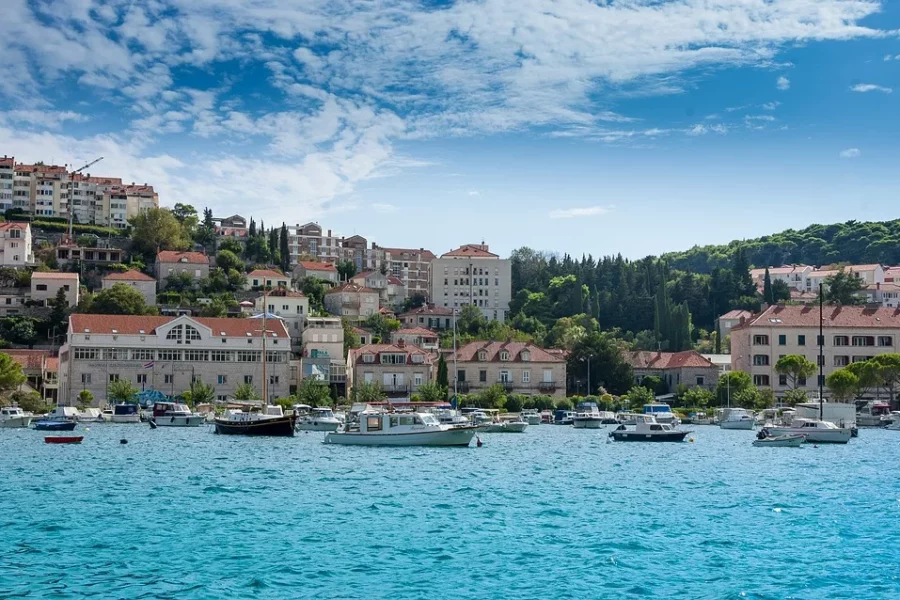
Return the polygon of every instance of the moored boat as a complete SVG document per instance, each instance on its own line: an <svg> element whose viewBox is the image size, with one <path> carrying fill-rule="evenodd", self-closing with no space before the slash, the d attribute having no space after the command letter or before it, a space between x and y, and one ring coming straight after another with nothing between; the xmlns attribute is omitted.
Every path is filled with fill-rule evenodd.
<svg viewBox="0 0 900 600"><path fill-rule="evenodd" d="M336 418L331 408L321 407L311 409L307 414L299 417L295 428L300 431L321 431L325 432L336 431L341 424L340 420Z"/></svg>
<svg viewBox="0 0 900 600"><path fill-rule="evenodd" d="M214 418L215 433L229 435L277 436L288 437L294 435L297 417L292 414L286 416L280 406L268 406L265 413L247 410L235 409L226 410L224 416Z"/></svg>
<svg viewBox="0 0 900 600"><path fill-rule="evenodd" d="M45 415L43 420L64 421L70 421L75 422L78 416L78 412L76 408L72 406L56 406L50 412Z"/></svg>
<svg viewBox="0 0 900 600"><path fill-rule="evenodd" d="M609 437L616 441L637 442L682 442L686 436L692 432L688 430L677 430L671 423L658 423L652 415L647 414L641 416L631 430L624 424L609 433Z"/></svg>
<svg viewBox="0 0 900 600"><path fill-rule="evenodd" d="M756 447L798 447L807 440L803 434L789 434L778 436L774 436L770 434L769 430L763 429L758 434L752 445Z"/></svg>
<svg viewBox="0 0 900 600"><path fill-rule="evenodd" d="M154 405L151 419L157 426L176 427L195 427L199 426L205 422L205 416L191 412L188 405L171 402L156 402Z"/></svg>
<svg viewBox="0 0 900 600"><path fill-rule="evenodd" d="M51 444L78 444L82 442L84 436L48 436L44 438L46 443Z"/></svg>
<svg viewBox="0 0 900 600"><path fill-rule="evenodd" d="M574 420L575 413L573 411L565 410L560 409L555 412L554 417L553 423L560 425L569 425L573 424Z"/></svg>
<svg viewBox="0 0 900 600"><path fill-rule="evenodd" d="M868 402L858 410L856 417L856 422L858 426L865 427L881 427L885 425L884 417L890 415L890 407L887 403Z"/></svg>
<svg viewBox="0 0 900 600"><path fill-rule="evenodd" d="M595 402L580 402L576 407L575 414L573 418L573 427L577 429L597 429L603 427L603 417L600 412L598 406Z"/></svg>
<svg viewBox="0 0 900 600"><path fill-rule="evenodd" d="M103 422L105 421L99 408L88 407L83 410L79 410L76 414L76 421L81 423L88 422Z"/></svg>
<svg viewBox="0 0 900 600"><path fill-rule="evenodd" d="M35 430L48 431L70 431L74 430L76 426L76 422L72 421L41 420L40 420L33 423L33 427Z"/></svg>
<svg viewBox="0 0 900 600"><path fill-rule="evenodd" d="M662 402L655 402L643 405L643 414L652 416L659 424L672 424L677 425L679 421L676 415L671 411L671 407L667 404Z"/></svg>
<svg viewBox="0 0 900 600"><path fill-rule="evenodd" d="M542 422L542 418L536 409L524 409L521 413L521 418L529 425L540 425Z"/></svg>
<svg viewBox="0 0 900 600"><path fill-rule="evenodd" d="M509 421L493 423L487 426L483 431L486 433L522 433L526 430L528 423L524 421L521 420L517 421Z"/></svg>
<svg viewBox="0 0 900 600"><path fill-rule="evenodd" d="M719 422L719 428L729 430L752 430L755 423L755 418L753 412L742 408L725 408Z"/></svg>
<svg viewBox="0 0 900 600"><path fill-rule="evenodd" d="M138 404L130 403L121 403L113 406L113 413L110 419L112 423L139 423L141 419L140 414L140 407Z"/></svg>
<svg viewBox="0 0 900 600"><path fill-rule="evenodd" d="M767 427L770 434L774 436L801 434L805 436L807 442L822 443L836 443L847 444L852 436L852 429L839 427L832 422L816 419L794 418L790 426L777 426Z"/></svg>
<svg viewBox="0 0 900 600"><path fill-rule="evenodd" d="M27 413L17 406L0 408L0 427L7 428L19 428L28 427L31 423L33 416L31 413Z"/></svg>
<svg viewBox="0 0 900 600"><path fill-rule="evenodd" d="M358 423L346 424L336 432L327 433L324 441L328 444L381 446L468 446L476 432L476 427L463 427L440 424L435 416L427 413L389 413L365 412L360 414Z"/></svg>

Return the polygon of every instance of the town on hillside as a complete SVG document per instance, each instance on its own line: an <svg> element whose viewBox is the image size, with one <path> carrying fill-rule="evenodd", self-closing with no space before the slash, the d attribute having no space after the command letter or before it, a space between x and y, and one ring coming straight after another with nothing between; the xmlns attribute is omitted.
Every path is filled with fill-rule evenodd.
<svg viewBox="0 0 900 600"><path fill-rule="evenodd" d="M183 204L163 209L153 186L54 165L17 163L13 157L0 157L0 335L5 356L2 399L42 411L54 406L102 407L147 391L189 400L195 404L259 400L264 389L266 402L318 404L326 401L459 401L497 410L568 409L587 396L609 410L631 409L661 401L696 412L731 403L757 409L797 404L820 396L864 403L878 396L896 406L900 374L900 267L879 264L751 265L745 253L736 252L728 264L704 273L671 268L664 258L560 257L523 247L504 259L484 243L463 243L444 252L382 245L358 235L342 236L317 223L268 225L240 215L221 216Z"/></svg>

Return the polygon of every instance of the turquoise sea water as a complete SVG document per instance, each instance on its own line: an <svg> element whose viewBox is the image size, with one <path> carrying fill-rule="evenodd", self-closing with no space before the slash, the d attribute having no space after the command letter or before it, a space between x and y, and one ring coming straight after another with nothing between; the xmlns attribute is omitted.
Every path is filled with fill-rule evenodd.
<svg viewBox="0 0 900 600"><path fill-rule="evenodd" d="M91 425L82 446L47 446L40 431L0 430L0 598L470 598L670 598L749 599L900 598L900 479L897 467L900 432L863 430L849 445L794 449L752 448L753 433L697 426L692 444L606 443L606 432L542 425L521 434L483 434L483 448L453 449L326 447L320 434L302 434L292 439L255 439L212 435L208 429L151 429L144 425Z"/></svg>

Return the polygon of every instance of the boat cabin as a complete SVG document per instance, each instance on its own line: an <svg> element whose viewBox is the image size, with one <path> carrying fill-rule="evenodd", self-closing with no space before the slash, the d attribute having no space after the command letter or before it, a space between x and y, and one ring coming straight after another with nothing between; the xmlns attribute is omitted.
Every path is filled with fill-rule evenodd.
<svg viewBox="0 0 900 600"><path fill-rule="evenodd" d="M10 407L4 407L0 410L0 414L4 417L22 417L26 416L25 412L21 408L17 406Z"/></svg>
<svg viewBox="0 0 900 600"><path fill-rule="evenodd" d="M434 415L426 413L361 413L358 425L360 433L410 433L430 428L440 428L440 423Z"/></svg>
<svg viewBox="0 0 900 600"><path fill-rule="evenodd" d="M118 404L113 407L113 414L117 416L125 416L138 414L139 410L139 404L122 403L124 404Z"/></svg>
<svg viewBox="0 0 900 600"><path fill-rule="evenodd" d="M191 415L191 412L187 405L171 402L155 402L153 408L153 417L173 416L178 415Z"/></svg>
<svg viewBox="0 0 900 600"><path fill-rule="evenodd" d="M643 414L650 415L671 414L671 408L668 404L655 402L653 403L643 405Z"/></svg>
<svg viewBox="0 0 900 600"><path fill-rule="evenodd" d="M58 406L45 416L49 420L75 420L77 417L77 408L70 406Z"/></svg>

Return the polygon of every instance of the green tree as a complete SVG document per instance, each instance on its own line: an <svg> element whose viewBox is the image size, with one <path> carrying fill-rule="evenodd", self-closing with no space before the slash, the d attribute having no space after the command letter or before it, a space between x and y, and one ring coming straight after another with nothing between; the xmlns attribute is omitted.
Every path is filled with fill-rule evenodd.
<svg viewBox="0 0 900 600"><path fill-rule="evenodd" d="M233 397L235 400L243 402L256 401L261 399L260 395L252 385L248 383L240 383L234 391Z"/></svg>
<svg viewBox="0 0 900 600"><path fill-rule="evenodd" d="M46 403L39 393L33 391L31 392L15 391L10 394L9 401L13 404L18 405L24 412L40 413L44 413L48 410Z"/></svg>
<svg viewBox="0 0 900 600"><path fill-rule="evenodd" d="M144 256L147 262L152 262L158 250L187 250L190 246L190 239L187 235L181 223L169 210L158 208L152 208L139 214L129 221L132 226L132 250Z"/></svg>
<svg viewBox="0 0 900 600"><path fill-rule="evenodd" d="M290 272L291 264L291 256L287 229L285 224L283 223L280 231L279 242L280 266L283 272L288 273Z"/></svg>
<svg viewBox="0 0 900 600"><path fill-rule="evenodd" d="M354 327L347 318L342 318L344 354L345 358L351 349L359 348L361 343L360 336L354 332Z"/></svg>
<svg viewBox="0 0 900 600"><path fill-rule="evenodd" d="M238 256L242 255L244 247L240 242L234 239L228 238L224 238L219 241L218 246L218 251L226 250Z"/></svg>
<svg viewBox="0 0 900 600"><path fill-rule="evenodd" d="M133 401L138 391L134 385L127 379L117 379L108 383L107 390L107 395L110 401L114 403L124 403Z"/></svg>
<svg viewBox="0 0 900 600"><path fill-rule="evenodd" d="M296 395L300 403L315 407L332 405L332 401L328 385L322 381L312 378L305 378L299 384Z"/></svg>
<svg viewBox="0 0 900 600"><path fill-rule="evenodd" d="M763 298L766 303L770 305L774 305L775 303L771 277L769 271L768 267L765 267L764 277Z"/></svg>
<svg viewBox="0 0 900 600"><path fill-rule="evenodd" d="M662 395L669 392L669 386L661 377L655 376L646 376L641 381L641 386L645 387L653 391L655 395Z"/></svg>
<svg viewBox="0 0 900 600"><path fill-rule="evenodd" d="M807 392L801 389L789 389L784 394L782 398L783 402L791 406L808 401L809 399Z"/></svg>
<svg viewBox="0 0 900 600"><path fill-rule="evenodd" d="M388 343L391 337L391 333L400 329L401 324L399 320L386 317L380 313L374 313L366 319L365 326L370 329L381 339L383 343Z"/></svg>
<svg viewBox="0 0 900 600"><path fill-rule="evenodd" d="M245 270L245 264L240 260L236 254L229 250L224 249L220 249L216 255L216 266L227 272L232 269L242 272Z"/></svg>
<svg viewBox="0 0 900 600"><path fill-rule="evenodd" d="M216 318L227 317L228 313L228 307L225 301L220 297L214 297L210 303L203 306L200 311L200 317L209 317Z"/></svg>
<svg viewBox="0 0 900 600"><path fill-rule="evenodd" d="M805 356L797 355L787 355L782 357L776 362L775 369L776 373L786 376L791 389L796 389L799 384L815 374L817 367L814 363L808 360Z"/></svg>
<svg viewBox="0 0 900 600"><path fill-rule="evenodd" d="M733 400L735 394L744 389L752 386L752 380L750 374L742 371L731 371L720 376L716 389L716 395L719 405L722 406L728 404L729 392Z"/></svg>
<svg viewBox="0 0 900 600"><path fill-rule="evenodd" d="M26 381L26 377L20 364L13 359L8 354L0 352L0 396L4 396L16 389Z"/></svg>
<svg viewBox="0 0 900 600"><path fill-rule="evenodd" d="M31 347L37 339L37 334L33 320L26 318L20 318L13 324L9 330L9 334L13 341L19 344L27 345Z"/></svg>
<svg viewBox="0 0 900 600"><path fill-rule="evenodd" d="M785 281L779 279L772 282L772 298L774 303L782 302L791 300L791 289Z"/></svg>
<svg viewBox="0 0 900 600"><path fill-rule="evenodd" d="M449 389L448 367L443 353L441 353L438 358L438 362L436 380L437 385L445 389Z"/></svg>
<svg viewBox="0 0 900 600"><path fill-rule="evenodd" d="M499 409L504 408L507 397L503 386L499 384L494 384L484 389L476 395L476 401L478 406L482 408L495 408Z"/></svg>
<svg viewBox="0 0 900 600"><path fill-rule="evenodd" d="M732 398L732 405L736 405L746 409L761 410L775 406L775 399L774 392L770 389L759 389L752 385L739 390Z"/></svg>
<svg viewBox="0 0 900 600"><path fill-rule="evenodd" d="M324 297L326 290L325 284L320 280L314 277L305 277L298 282L300 291L309 298L311 311L313 308L320 311L324 310Z"/></svg>
<svg viewBox="0 0 900 600"><path fill-rule="evenodd" d="M95 295L88 311L92 314L133 315L152 315L157 314L157 308L147 305L143 295L133 287L121 283L117 283Z"/></svg>
<svg viewBox="0 0 900 600"><path fill-rule="evenodd" d="M191 274L186 272L171 274L173 275L167 276L165 289L168 291L181 292L186 292L194 289L195 285L195 280Z"/></svg>
<svg viewBox="0 0 900 600"><path fill-rule="evenodd" d="M83 411L92 405L94 400L94 395L88 390L85 389L80 391L77 397L78 401L78 406L79 410Z"/></svg>
<svg viewBox="0 0 900 600"><path fill-rule="evenodd" d="M447 398L447 388L441 386L435 382L426 382L419 386L417 393L422 402L444 402Z"/></svg>
<svg viewBox="0 0 900 600"><path fill-rule="evenodd" d="M426 301L426 296L421 292L415 292L404 300L402 312L407 312L425 305Z"/></svg>
<svg viewBox="0 0 900 600"><path fill-rule="evenodd" d="M836 370L827 376L826 380L826 384L831 392L832 399L837 402L848 402L852 400L857 396L860 384L859 379L855 374L846 368L842 368Z"/></svg>
<svg viewBox="0 0 900 600"><path fill-rule="evenodd" d="M520 413L522 410L524 402L522 396L517 394L507 395L505 402L505 407L508 412L513 413Z"/></svg>
<svg viewBox="0 0 900 600"><path fill-rule="evenodd" d="M66 326L68 321L68 301L66 297L66 293L64 288L60 287L54 299L51 303L52 309L49 318L49 328L56 329L58 333L63 333L67 330Z"/></svg>
<svg viewBox="0 0 900 600"><path fill-rule="evenodd" d="M842 269L835 274L825 279L824 284L825 301L829 303L839 303L845 305L849 305L862 303L864 299L857 294L865 289L865 283L853 273Z"/></svg>
<svg viewBox="0 0 900 600"><path fill-rule="evenodd" d="M193 218L197 218L198 213L193 206L188 204L176 203L171 212L174 217L180 222L183 223L188 219Z"/></svg>
<svg viewBox="0 0 900 600"><path fill-rule="evenodd" d="M870 361L858 361L850 364L843 369L857 377L856 399L864 397L872 390L881 385L881 379L879 369L876 364Z"/></svg>
<svg viewBox="0 0 900 600"><path fill-rule="evenodd" d="M683 406L704 409L711 405L715 399L715 395L710 391L704 388L698 387L693 387L685 391L680 397L680 401Z"/></svg>
<svg viewBox="0 0 900 600"><path fill-rule="evenodd" d="M635 410L642 408L644 404L655 402L655 397L652 390L642 386L635 386L630 389L623 399L626 402L630 409Z"/></svg>
<svg viewBox="0 0 900 600"><path fill-rule="evenodd" d="M210 384L205 383L198 379L191 383L189 389L181 394L190 407L195 407L201 404L212 404L216 397L215 388Z"/></svg>
<svg viewBox="0 0 900 600"><path fill-rule="evenodd" d="M591 392L602 386L613 394L621 395L631 388L634 380L632 366L624 359L623 350L624 342L615 338L610 332L593 331L575 343L567 359L567 373L571 382L587 379L587 369L589 364L591 371Z"/></svg>
<svg viewBox="0 0 900 600"><path fill-rule="evenodd" d="M386 395L381 385L377 382L360 382L354 384L352 389L351 396L354 402L363 403L379 402L385 399Z"/></svg>
<svg viewBox="0 0 900 600"><path fill-rule="evenodd" d="M895 402L897 393L900 386L900 354L892 353L887 353L876 356L868 361L876 366L879 382L879 386L885 390L888 394L890 399L890 405L892 409L896 408Z"/></svg>

